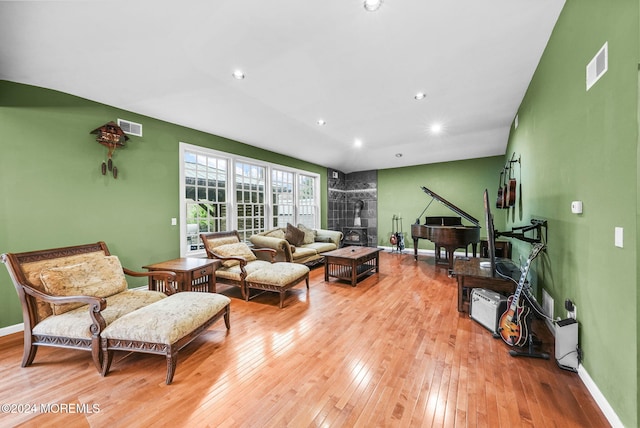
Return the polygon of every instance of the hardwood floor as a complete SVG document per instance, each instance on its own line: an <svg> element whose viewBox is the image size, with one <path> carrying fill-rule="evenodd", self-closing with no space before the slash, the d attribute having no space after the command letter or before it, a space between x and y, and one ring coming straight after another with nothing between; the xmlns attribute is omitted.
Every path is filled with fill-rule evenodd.
<svg viewBox="0 0 640 428"><path fill-rule="evenodd" d="M163 356L117 353L107 378L100 377L87 352L41 347L32 366L21 369L22 334L15 334L0 338L2 385L0 392L0 403L51 405L52 413L0 414L0 426L131 427L165 426L180 427L316 427L468 427L601 427L609 425L576 374L559 369L554 360L509 357L509 347L467 316L457 312L456 280L448 277L444 269L434 267L432 258L423 256L416 263L411 255L381 253L381 271L366 278L355 287L334 280L325 284L322 267L312 270L309 292L301 284L288 295L283 309L278 309L278 294L266 292L247 303L240 299L238 289L221 287L219 291L232 297L231 330L227 333L221 320L180 352L173 385L164 385L166 365ZM542 323L533 327L543 342L542 348L553 355L553 339ZM70 404L97 408L79 413L64 412L61 406Z"/></svg>

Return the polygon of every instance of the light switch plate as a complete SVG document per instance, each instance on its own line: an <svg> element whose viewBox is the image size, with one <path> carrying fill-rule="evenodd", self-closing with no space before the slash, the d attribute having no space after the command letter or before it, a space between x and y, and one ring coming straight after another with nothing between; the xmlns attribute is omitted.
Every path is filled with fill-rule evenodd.
<svg viewBox="0 0 640 428"><path fill-rule="evenodd" d="M623 248L623 228L621 227L615 227L615 246L618 247Z"/></svg>

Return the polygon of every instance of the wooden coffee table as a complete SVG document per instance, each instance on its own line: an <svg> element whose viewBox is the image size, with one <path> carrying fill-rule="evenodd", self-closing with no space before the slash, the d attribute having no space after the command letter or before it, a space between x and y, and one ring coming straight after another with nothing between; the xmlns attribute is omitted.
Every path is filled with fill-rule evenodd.
<svg viewBox="0 0 640 428"><path fill-rule="evenodd" d="M382 249L369 247L353 246L350 246L323 253L325 270L325 281L329 281L329 278L332 277L350 281L352 286L356 286L358 280L371 271L379 272L379 253Z"/></svg>
<svg viewBox="0 0 640 428"><path fill-rule="evenodd" d="M179 258L157 263L142 267L150 271L171 271L176 273L176 284L173 286L179 291L199 291L216 293L216 284L215 271L221 261L205 258ZM149 280L149 289L159 291L166 291L162 281L157 281L150 277Z"/></svg>

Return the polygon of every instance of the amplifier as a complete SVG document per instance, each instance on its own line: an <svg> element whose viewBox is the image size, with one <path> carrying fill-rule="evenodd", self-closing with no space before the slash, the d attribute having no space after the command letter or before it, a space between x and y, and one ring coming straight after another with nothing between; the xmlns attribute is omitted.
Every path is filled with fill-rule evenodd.
<svg viewBox="0 0 640 428"><path fill-rule="evenodd" d="M506 310L507 299L498 293L490 290L479 288L475 288L471 290L470 301L470 317L495 334L497 333L498 323L501 316Z"/></svg>

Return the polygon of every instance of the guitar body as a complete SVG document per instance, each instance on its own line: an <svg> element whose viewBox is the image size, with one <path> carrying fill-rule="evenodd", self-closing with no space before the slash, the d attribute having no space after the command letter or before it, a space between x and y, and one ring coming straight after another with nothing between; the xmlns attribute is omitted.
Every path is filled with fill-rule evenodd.
<svg viewBox="0 0 640 428"><path fill-rule="evenodd" d="M516 180L514 179L510 179L509 182L507 190L507 206L510 207L515 205L516 199Z"/></svg>
<svg viewBox="0 0 640 428"><path fill-rule="evenodd" d="M405 246L404 237L402 233L398 233L397 241L398 247L401 251L404 250Z"/></svg>
<svg viewBox="0 0 640 428"><path fill-rule="evenodd" d="M505 184L502 189L502 194L503 198L502 202L502 206L501 208L505 209L509 208L508 201L508 187L506 183Z"/></svg>
<svg viewBox="0 0 640 428"><path fill-rule="evenodd" d="M503 181L504 169L500 174L498 191L497 192L496 208L500 209L504 208L504 200L505 196L504 193Z"/></svg>
<svg viewBox="0 0 640 428"><path fill-rule="evenodd" d="M528 336L528 332L526 322L526 318L529 312L529 308L522 305L517 301L514 306L513 301L515 296L513 295L508 298L507 304L508 310L500 317L498 330L504 342L511 346L519 346L525 343ZM515 310L511 308L515 306Z"/></svg>
<svg viewBox="0 0 640 428"><path fill-rule="evenodd" d="M516 161L518 164L521 160L515 160L515 152L514 152L509 163L509 169L508 184L506 184L506 191L505 208L508 208L514 206L516 202L516 185L517 185L515 177L511 176L514 168L513 165Z"/></svg>

